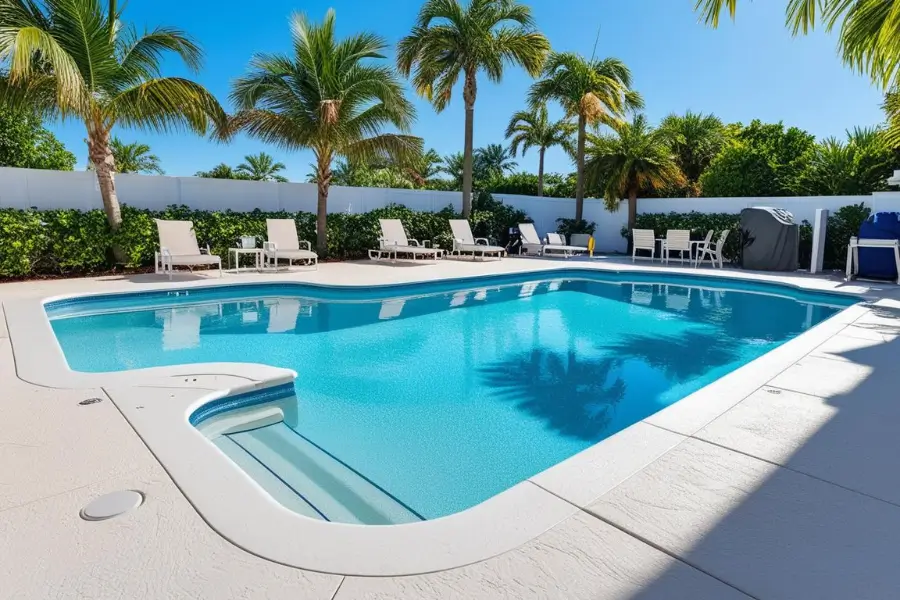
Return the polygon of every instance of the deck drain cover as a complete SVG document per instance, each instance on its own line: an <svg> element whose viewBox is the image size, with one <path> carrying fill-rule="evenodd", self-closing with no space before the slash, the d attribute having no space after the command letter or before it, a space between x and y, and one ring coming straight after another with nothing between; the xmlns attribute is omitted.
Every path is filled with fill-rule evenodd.
<svg viewBox="0 0 900 600"><path fill-rule="evenodd" d="M80 515L83 519L90 521L100 521L109 519L118 516L136 508L142 504L143 500L143 495L139 492L131 490L125 490L110 493L99 497L83 508Z"/></svg>

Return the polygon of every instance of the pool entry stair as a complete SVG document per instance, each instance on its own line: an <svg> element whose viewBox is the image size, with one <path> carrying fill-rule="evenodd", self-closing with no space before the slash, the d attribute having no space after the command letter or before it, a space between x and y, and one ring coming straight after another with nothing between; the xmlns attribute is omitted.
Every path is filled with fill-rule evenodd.
<svg viewBox="0 0 900 600"><path fill-rule="evenodd" d="M308 517L322 520L371 525L407 523L424 520L419 514L386 491L282 422L255 429L216 437L211 441L272 496L277 501L287 508Z"/></svg>

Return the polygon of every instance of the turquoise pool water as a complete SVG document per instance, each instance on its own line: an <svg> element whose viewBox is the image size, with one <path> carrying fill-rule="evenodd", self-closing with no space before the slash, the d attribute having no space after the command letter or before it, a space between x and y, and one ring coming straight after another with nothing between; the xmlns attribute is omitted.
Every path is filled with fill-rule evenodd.
<svg viewBox="0 0 900 600"><path fill-rule="evenodd" d="M667 279L629 274L627 284L617 274L571 272L552 280L530 280L525 276L361 290L284 285L246 286L65 301L47 306L53 328L71 370L99 372L199 362L258 362L297 370L296 397L283 423L216 439L216 444L287 507L316 518L377 524L436 518L471 507L671 404L781 344L854 302L846 297L802 293L783 288L688 277Z"/></svg>

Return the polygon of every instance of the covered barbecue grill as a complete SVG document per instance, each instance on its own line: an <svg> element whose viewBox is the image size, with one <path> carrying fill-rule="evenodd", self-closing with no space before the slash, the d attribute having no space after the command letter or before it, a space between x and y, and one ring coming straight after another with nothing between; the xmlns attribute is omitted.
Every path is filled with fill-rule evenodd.
<svg viewBox="0 0 900 600"><path fill-rule="evenodd" d="M799 268L799 226L794 221L793 215L786 210L769 207L754 207L741 210L741 228L743 235L742 267L746 269L780 271L793 271Z"/></svg>

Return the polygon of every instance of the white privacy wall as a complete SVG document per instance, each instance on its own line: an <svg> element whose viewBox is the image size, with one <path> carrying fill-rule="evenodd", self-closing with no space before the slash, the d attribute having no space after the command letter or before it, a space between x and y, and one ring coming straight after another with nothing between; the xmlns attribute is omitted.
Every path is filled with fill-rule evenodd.
<svg viewBox="0 0 900 600"><path fill-rule="evenodd" d="M115 177L120 202L139 208L160 210L170 205L181 204L200 210L273 211L282 210L316 212L317 188L315 184L254 182L248 181L121 174ZM83 210L102 207L99 189L94 172L69 172L8 168L0 168L0 208L73 208ZM900 193L890 192L864 196L798 197L772 198L698 198L642 199L637 202L639 213L658 213L679 212L736 213L749 206L775 206L787 209L799 220L813 220L816 208L824 208L833 211L850 204L865 203L875 211L900 211ZM436 191L375 188L353 188L333 186L329 194L329 212L346 212L359 213L393 204L401 204L417 211L436 211L452 205L458 212L461 208L461 193ZM540 234L555 230L557 218L574 218L574 199L495 194L495 198L524 211L532 218ZM584 218L597 224L596 237L598 251L623 251L626 245L619 231L627 223L627 207L624 201L617 212L607 212L601 200L586 199Z"/></svg>

